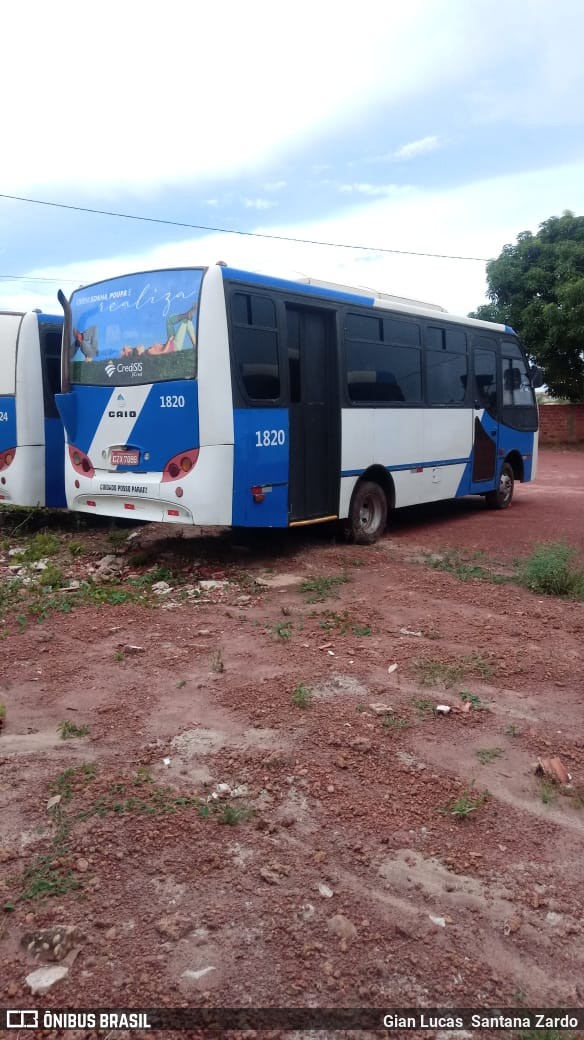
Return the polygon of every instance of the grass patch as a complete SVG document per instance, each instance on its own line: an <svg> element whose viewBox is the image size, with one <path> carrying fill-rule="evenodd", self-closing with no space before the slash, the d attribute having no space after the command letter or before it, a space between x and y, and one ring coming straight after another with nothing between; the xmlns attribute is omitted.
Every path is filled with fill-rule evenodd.
<svg viewBox="0 0 584 1040"><path fill-rule="evenodd" d="M395 732L409 728L410 724L409 720L401 717L390 714L387 714L382 717L382 725L386 730Z"/></svg>
<svg viewBox="0 0 584 1040"><path fill-rule="evenodd" d="M447 803L444 811L459 821L466 819L470 814L478 810L485 802L488 796L487 791L479 794L472 787L464 790L461 795Z"/></svg>
<svg viewBox="0 0 584 1040"><path fill-rule="evenodd" d="M234 826L248 819L252 814L251 810L237 806L234 806L229 803L225 803L216 811L215 816L218 823L223 825Z"/></svg>
<svg viewBox="0 0 584 1040"><path fill-rule="evenodd" d="M307 595L307 603L321 602L333 595L336 595L336 587L349 581L347 575L331 577L320 577L307 580L301 583L300 587L300 591Z"/></svg>
<svg viewBox="0 0 584 1040"><path fill-rule="evenodd" d="M433 554L427 557L428 562L433 569L450 573L462 581L481 580L496 584L508 583L514 579L495 572L490 565L484 566L483 553L479 551L468 557L457 551L445 550L438 554Z"/></svg>
<svg viewBox="0 0 584 1040"><path fill-rule="evenodd" d="M483 657L477 654L471 654L457 662L446 662L436 659L414 662L414 666L418 679L423 686L431 686L442 684L447 687L451 687L461 681L470 674L477 675L483 679L490 679L493 674L493 669L490 663Z"/></svg>
<svg viewBox="0 0 584 1040"><path fill-rule="evenodd" d="M557 791L557 786L551 779L543 777L539 783L539 791L542 803L546 805L550 804L554 801Z"/></svg>
<svg viewBox="0 0 584 1040"><path fill-rule="evenodd" d="M25 868L23 875L23 886L19 897L20 901L63 895L80 887L80 882L71 870L62 868L56 859L57 850L53 850L48 854L36 857L32 864Z"/></svg>
<svg viewBox="0 0 584 1040"><path fill-rule="evenodd" d="M478 750L476 754L481 764L488 764L492 762L503 755L503 749L499 747L494 748L483 748Z"/></svg>
<svg viewBox="0 0 584 1040"><path fill-rule="evenodd" d="M62 804L68 803L76 792L83 789L88 781L92 781L95 777L97 773L97 768L96 763L88 762L75 767L71 767L65 770L54 780L49 789L51 795L60 795Z"/></svg>
<svg viewBox="0 0 584 1040"><path fill-rule="evenodd" d="M62 587L65 583L65 578L60 568L52 563L50 563L40 575L39 585L43 588L53 589Z"/></svg>
<svg viewBox="0 0 584 1040"><path fill-rule="evenodd" d="M81 543L77 541L71 541L68 547L70 555L74 558L87 554L87 548Z"/></svg>
<svg viewBox="0 0 584 1040"><path fill-rule="evenodd" d="M176 581L176 577L168 568L161 565L153 568L140 577L130 581L130 584L138 588L146 588L158 582L163 581L169 583L171 580Z"/></svg>
<svg viewBox="0 0 584 1040"><path fill-rule="evenodd" d="M427 718L436 714L434 702L427 698L413 698L411 704L420 718Z"/></svg>
<svg viewBox="0 0 584 1040"><path fill-rule="evenodd" d="M216 649L213 653L211 657L211 668L214 673L218 674L222 674L225 670L225 665L221 649Z"/></svg>
<svg viewBox="0 0 584 1040"><path fill-rule="evenodd" d="M530 556L518 566L518 582L525 587L539 594L561 596L577 600L584 600L584 569L577 565L575 549L563 542L553 542L538 545Z"/></svg>
<svg viewBox="0 0 584 1040"><path fill-rule="evenodd" d="M304 708L309 707L311 700L311 691L307 688L305 684L301 683L296 686L296 687L291 696L291 702L295 707Z"/></svg>
<svg viewBox="0 0 584 1040"><path fill-rule="evenodd" d="M362 637L367 637L372 635L372 628L368 625L356 625L352 627L352 632L355 636Z"/></svg>
<svg viewBox="0 0 584 1040"><path fill-rule="evenodd" d="M139 597L139 593L133 590L124 589L119 586L115 587L90 583L82 587L81 594L81 602L98 604L105 603L112 605L120 605L131 602L135 602Z"/></svg>
<svg viewBox="0 0 584 1040"><path fill-rule="evenodd" d="M292 629L291 625L287 624L283 622L279 622L272 630L272 635L282 641L287 641L291 638Z"/></svg>
<svg viewBox="0 0 584 1040"><path fill-rule="evenodd" d="M69 803L76 792L84 788L88 781L92 780L96 774L96 767L94 763L85 763L77 767L68 769L59 774L49 789L50 795L60 795L60 802L49 810L55 830L48 852L36 856L31 863L25 868L21 878L21 889L17 899L21 901L29 901L63 895L82 886L80 881L66 863L70 852L68 844L72 824L63 811L63 807Z"/></svg>
<svg viewBox="0 0 584 1040"><path fill-rule="evenodd" d="M57 730L60 734L62 740L66 740L74 738L85 737L89 732L89 727L86 725L79 726L69 720L65 720L58 724Z"/></svg>
<svg viewBox="0 0 584 1040"><path fill-rule="evenodd" d="M37 562L43 558L56 554L59 550L61 546L59 538L52 534L47 532L40 532L32 536L27 546L22 552L15 555L14 559L18 562L28 563Z"/></svg>
<svg viewBox="0 0 584 1040"><path fill-rule="evenodd" d="M470 703L472 707L477 710L489 710L487 707L478 695L474 694L470 691L465 690L460 692L460 699L464 702Z"/></svg>

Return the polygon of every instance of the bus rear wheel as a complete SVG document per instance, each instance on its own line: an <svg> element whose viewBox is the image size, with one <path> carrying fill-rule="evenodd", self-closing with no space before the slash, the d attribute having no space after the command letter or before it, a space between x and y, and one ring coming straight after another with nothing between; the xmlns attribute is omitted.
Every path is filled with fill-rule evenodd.
<svg viewBox="0 0 584 1040"><path fill-rule="evenodd" d="M498 487L485 495L486 502L488 507L501 510L507 508L511 505L514 489L514 475L512 467L509 463L504 463L501 469Z"/></svg>
<svg viewBox="0 0 584 1040"><path fill-rule="evenodd" d="M378 484L370 481L362 481L357 485L351 503L348 521L348 530L349 540L357 544L372 544L384 533L387 522L388 505L385 493Z"/></svg>

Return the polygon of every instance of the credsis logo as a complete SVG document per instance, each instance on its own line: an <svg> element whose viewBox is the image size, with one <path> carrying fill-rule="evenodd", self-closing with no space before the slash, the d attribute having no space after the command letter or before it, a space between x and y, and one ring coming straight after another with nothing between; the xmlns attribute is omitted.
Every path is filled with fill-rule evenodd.
<svg viewBox="0 0 584 1040"><path fill-rule="evenodd" d="M110 380L116 373L134 378L142 376L143 372L143 365L142 361L126 363L120 363L116 364L110 360L104 365L104 370Z"/></svg>

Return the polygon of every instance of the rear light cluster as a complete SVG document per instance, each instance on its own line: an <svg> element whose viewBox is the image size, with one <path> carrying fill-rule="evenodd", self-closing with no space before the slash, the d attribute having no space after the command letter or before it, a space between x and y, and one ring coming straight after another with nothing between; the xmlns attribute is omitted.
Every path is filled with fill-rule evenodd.
<svg viewBox="0 0 584 1040"><path fill-rule="evenodd" d="M80 474L87 477L93 477L95 472L93 465L87 455L79 449L72 445L68 446L70 461L75 471Z"/></svg>
<svg viewBox="0 0 584 1040"><path fill-rule="evenodd" d="M174 481L189 474L196 464L199 454L199 448L185 451L171 458L165 465L162 476L162 482Z"/></svg>
<svg viewBox="0 0 584 1040"><path fill-rule="evenodd" d="M9 448L0 453L0 470L6 469L12 462L15 456L16 448Z"/></svg>

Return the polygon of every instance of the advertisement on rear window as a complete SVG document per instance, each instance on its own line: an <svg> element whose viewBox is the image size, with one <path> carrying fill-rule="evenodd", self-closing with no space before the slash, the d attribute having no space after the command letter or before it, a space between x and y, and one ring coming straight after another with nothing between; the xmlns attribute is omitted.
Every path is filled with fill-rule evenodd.
<svg viewBox="0 0 584 1040"><path fill-rule="evenodd" d="M198 307L203 271L196 269L152 272L127 276L80 289L72 297L72 337L69 345L72 383L91 385L131 385L179 379L197 379L197 329Z"/></svg>

